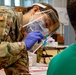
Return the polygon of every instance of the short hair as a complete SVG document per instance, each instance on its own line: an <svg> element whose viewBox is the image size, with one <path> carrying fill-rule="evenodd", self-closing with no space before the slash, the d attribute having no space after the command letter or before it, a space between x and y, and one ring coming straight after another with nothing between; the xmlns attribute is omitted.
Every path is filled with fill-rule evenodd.
<svg viewBox="0 0 76 75"><path fill-rule="evenodd" d="M75 30L76 26L76 0L67 0L67 12L71 23Z"/></svg>
<svg viewBox="0 0 76 75"><path fill-rule="evenodd" d="M38 3L41 4L47 7L45 8L39 7L40 10L43 11L51 9L54 11L57 16L58 17L59 17L58 14L57 10L51 5L47 3L41 2ZM32 6L25 8L25 11L24 9L22 13L24 14L30 11L35 5L33 5Z"/></svg>

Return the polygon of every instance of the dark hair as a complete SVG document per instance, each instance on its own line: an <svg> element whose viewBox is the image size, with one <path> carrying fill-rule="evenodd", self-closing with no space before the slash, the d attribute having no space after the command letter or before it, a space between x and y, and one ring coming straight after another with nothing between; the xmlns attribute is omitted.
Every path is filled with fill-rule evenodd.
<svg viewBox="0 0 76 75"><path fill-rule="evenodd" d="M25 14L30 11L33 7L32 5L32 7L28 7L23 10L22 13Z"/></svg>
<svg viewBox="0 0 76 75"><path fill-rule="evenodd" d="M53 8L52 5L46 3L40 2L39 3L46 6L46 8L39 7L40 10L42 11L46 10L51 9L54 11L58 18L58 14L56 10L56 9ZM22 13L24 14L30 11L35 5L34 5L30 7L27 7Z"/></svg>
<svg viewBox="0 0 76 75"><path fill-rule="evenodd" d="M76 26L76 0L67 0L67 12L71 23L75 30Z"/></svg>

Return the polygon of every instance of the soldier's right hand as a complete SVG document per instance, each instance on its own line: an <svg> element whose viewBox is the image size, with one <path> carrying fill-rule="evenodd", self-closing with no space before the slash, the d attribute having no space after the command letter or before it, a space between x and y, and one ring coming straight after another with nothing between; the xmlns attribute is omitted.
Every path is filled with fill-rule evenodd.
<svg viewBox="0 0 76 75"><path fill-rule="evenodd" d="M23 41L25 43L26 47L27 50L31 49L32 46L38 41L39 44L42 40L43 38L43 36L39 30L35 30L35 31L29 33Z"/></svg>

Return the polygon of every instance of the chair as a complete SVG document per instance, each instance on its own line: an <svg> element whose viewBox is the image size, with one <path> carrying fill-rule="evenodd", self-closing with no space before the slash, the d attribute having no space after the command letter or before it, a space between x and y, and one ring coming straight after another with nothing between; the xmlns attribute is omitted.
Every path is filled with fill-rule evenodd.
<svg viewBox="0 0 76 75"><path fill-rule="evenodd" d="M46 58L49 58L50 61L50 57L53 57L53 55L49 55L45 49L43 47L43 53L41 57L43 58L43 63L45 63L46 65L47 61L46 63ZM44 53L45 51L45 55Z"/></svg>

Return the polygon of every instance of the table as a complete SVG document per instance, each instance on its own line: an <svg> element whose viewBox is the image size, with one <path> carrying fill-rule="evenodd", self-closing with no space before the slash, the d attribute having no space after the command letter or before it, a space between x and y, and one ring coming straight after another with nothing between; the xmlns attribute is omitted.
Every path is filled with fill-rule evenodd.
<svg viewBox="0 0 76 75"><path fill-rule="evenodd" d="M43 72L34 72L30 74L32 75L46 75L46 71L41 71Z"/></svg>
<svg viewBox="0 0 76 75"><path fill-rule="evenodd" d="M53 50L51 49L57 50L57 53L61 52L59 51L62 50L68 47L67 45L58 45L56 46L44 46L44 49L47 50Z"/></svg>
<svg viewBox="0 0 76 75"><path fill-rule="evenodd" d="M28 69L30 70L30 74L33 75L46 75L47 70L48 66L49 65L45 64L37 63L36 66L32 66L30 67L31 69L32 70Z"/></svg>
<svg viewBox="0 0 76 75"><path fill-rule="evenodd" d="M1 70L0 71L0 75L5 75L5 73L3 69Z"/></svg>
<svg viewBox="0 0 76 75"><path fill-rule="evenodd" d="M46 54L43 53L42 56L43 54L42 58L44 59L44 63L46 63L46 58L49 58L50 61L50 57L53 57L53 55L47 53L47 50L57 50L57 53L61 52L59 51L62 50L68 47L67 45L57 45L55 46L43 46L43 50L45 53Z"/></svg>

